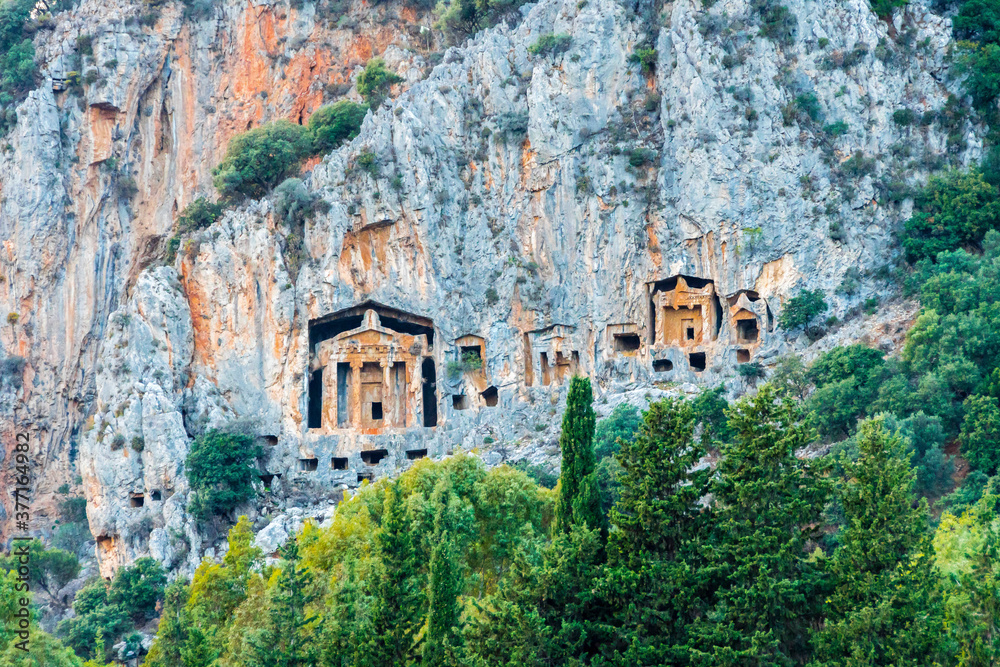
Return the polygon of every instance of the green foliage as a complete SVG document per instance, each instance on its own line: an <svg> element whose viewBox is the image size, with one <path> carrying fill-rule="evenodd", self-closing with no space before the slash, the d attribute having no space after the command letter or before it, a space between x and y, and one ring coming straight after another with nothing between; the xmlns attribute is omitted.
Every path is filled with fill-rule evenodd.
<svg viewBox="0 0 1000 667"><path fill-rule="evenodd" d="M781 327L789 330L808 326L816 317L826 311L828 306L825 300L825 293L821 290L802 290L795 296L789 299L782 310L779 320Z"/></svg>
<svg viewBox="0 0 1000 667"><path fill-rule="evenodd" d="M549 471L549 469L543 466L535 464L531 464L527 459L520 459L510 466L514 469L524 473L539 486L546 489L554 489L559 481L559 476Z"/></svg>
<svg viewBox="0 0 1000 667"><path fill-rule="evenodd" d="M602 528L605 520L600 511L600 496L594 471L596 463L593 446L596 418L592 405L593 397L589 378L574 376L571 380L567 398L567 405L563 418L560 445L562 461L556 508L556 530L569 533L573 526L581 526L592 530Z"/></svg>
<svg viewBox="0 0 1000 667"><path fill-rule="evenodd" d="M967 75L963 83L965 90L972 98L973 106L978 110L989 116L995 116L994 104L1000 94L1000 44L994 43L979 44L960 42L957 59L959 72Z"/></svg>
<svg viewBox="0 0 1000 667"><path fill-rule="evenodd" d="M879 17L887 21L891 19L894 9L900 7L904 7L908 4L909 0L870 0L871 8L874 13Z"/></svg>
<svg viewBox="0 0 1000 667"><path fill-rule="evenodd" d="M28 580L32 590L44 590L50 599L55 599L59 590L79 574L80 566L76 556L66 551L55 548L47 548L39 539L33 539L28 546L29 569ZM15 554L8 556L0 555L0 574L9 571L17 571L20 564L19 557Z"/></svg>
<svg viewBox="0 0 1000 667"><path fill-rule="evenodd" d="M630 56L628 61L640 64L642 72L646 74L651 74L655 71L658 55L657 50L649 45L644 47L638 47Z"/></svg>
<svg viewBox="0 0 1000 667"><path fill-rule="evenodd" d="M540 36L536 42L529 46L528 50L531 54L544 56L551 55L557 55L565 52L570 48L572 40L571 35L563 33L559 34L548 33Z"/></svg>
<svg viewBox="0 0 1000 667"><path fill-rule="evenodd" d="M213 170L213 184L225 199L238 199L244 197L261 197L282 181L296 173L302 159L310 154L312 141L306 128L284 120L279 120L236 136L230 141L225 159Z"/></svg>
<svg viewBox="0 0 1000 667"><path fill-rule="evenodd" d="M376 110L388 96L392 86L402 82L403 78L392 71L388 70L382 58L376 57L367 62L362 72L358 75L355 88L372 110Z"/></svg>
<svg viewBox="0 0 1000 667"><path fill-rule="evenodd" d="M1000 466L1000 407L996 398L990 396L972 395L965 399L963 405L965 414L961 434L961 451L973 467L989 475L995 474Z"/></svg>
<svg viewBox="0 0 1000 667"><path fill-rule="evenodd" d="M163 599L166 575L161 565L149 557L144 557L136 560L133 565L119 569L110 585L99 579L92 579L77 594L73 604L75 616L59 623L58 632L79 656L104 661L108 659L107 650L121 638L132 632L136 624L143 624L154 615L158 602Z"/></svg>
<svg viewBox="0 0 1000 667"><path fill-rule="evenodd" d="M927 501L915 504L911 491L914 479L901 439L889 435L881 418L862 423L858 461L846 463L845 480L836 494L844 510L845 522L840 546L830 561L834 590L827 600L827 618L823 630L814 636L818 659L823 665L892 664L930 665L945 657L943 610L935 580L933 552L927 527Z"/></svg>
<svg viewBox="0 0 1000 667"><path fill-rule="evenodd" d="M308 127L312 140L312 152L319 154L327 153L357 136L368 109L365 105L343 100L331 105L322 106L309 117Z"/></svg>
<svg viewBox="0 0 1000 667"><path fill-rule="evenodd" d="M463 352L458 360L452 360L447 363L446 370L448 377L452 379L456 379L466 372L473 372L481 370L483 366L483 361L480 355L475 352Z"/></svg>
<svg viewBox="0 0 1000 667"><path fill-rule="evenodd" d="M844 121L838 121L823 127L824 132L833 137L839 137L845 135L849 130L848 124Z"/></svg>
<svg viewBox="0 0 1000 667"><path fill-rule="evenodd" d="M450 44L458 44L481 30L491 27L508 16L513 16L523 2L520 0L439 0L435 10L438 20L435 26L441 29Z"/></svg>
<svg viewBox="0 0 1000 667"><path fill-rule="evenodd" d="M594 439L594 453L598 460L615 455L623 442L631 442L634 438L641 422L638 408L626 402L622 402L614 408L607 418L603 419L596 424Z"/></svg>
<svg viewBox="0 0 1000 667"><path fill-rule="evenodd" d="M203 520L216 516L223 516L231 512L233 508L253 497L256 492L253 485L257 478L255 460L263 455L263 450L250 435L212 430L194 441L185 462L186 472L192 491L189 509L193 514Z"/></svg>
<svg viewBox="0 0 1000 667"><path fill-rule="evenodd" d="M206 228L215 222L223 211L223 206L212 202L204 197L198 197L184 208L177 220L177 228L179 233L184 233Z"/></svg>
<svg viewBox="0 0 1000 667"><path fill-rule="evenodd" d="M810 625L820 617L817 605L818 582L816 565L804 558L807 543L817 536L815 528L828 495L828 486L821 463L796 459L795 452L811 440L810 430L802 423L798 409L790 399L780 399L775 388L765 385L755 396L743 399L728 412L735 438L722 449L723 456L710 488L714 501L714 517L706 555L710 563L704 574L713 580L714 590L707 612L692 625L692 653L695 664L787 664L804 653Z"/></svg>
<svg viewBox="0 0 1000 667"><path fill-rule="evenodd" d="M32 14L36 4L30 0L6 0L0 4L0 133L5 134L16 124L16 104L23 100L29 90L34 86L38 71L34 62L35 52L31 37L35 31L38 18L33 18Z"/></svg>
<svg viewBox="0 0 1000 667"><path fill-rule="evenodd" d="M797 20L787 7L771 0L753 0L753 8L760 16L760 33L780 46L788 47L794 43L797 32Z"/></svg>
<svg viewBox="0 0 1000 667"><path fill-rule="evenodd" d="M1000 229L1000 199L995 188L985 181L981 172L973 169L967 171L953 171L931 178L927 186L918 193L914 202L914 213L906 223L903 244L911 261L927 257L934 258L939 252L966 247L977 247L990 229Z"/></svg>
<svg viewBox="0 0 1000 667"><path fill-rule="evenodd" d="M895 124L904 127L915 124L917 120L917 115L912 109L906 108L901 108L893 112L892 118Z"/></svg>

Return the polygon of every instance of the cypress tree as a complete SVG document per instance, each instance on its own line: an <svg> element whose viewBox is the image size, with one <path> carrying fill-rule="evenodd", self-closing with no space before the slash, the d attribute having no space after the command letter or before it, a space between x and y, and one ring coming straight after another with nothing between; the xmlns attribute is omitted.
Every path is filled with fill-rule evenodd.
<svg viewBox="0 0 1000 667"><path fill-rule="evenodd" d="M840 546L830 563L836 588L828 600L826 625L814 638L819 665L930 665L942 658L941 649L946 643L942 607L934 565L926 498L915 504L912 490L915 477L900 437L887 434L882 416L862 422L857 462L844 461L845 480L838 490L846 521Z"/></svg>
<svg viewBox="0 0 1000 667"><path fill-rule="evenodd" d="M421 611L422 598L412 534L400 483L396 481L388 486L385 497L381 528L376 540L377 562L369 579L371 595L369 626L365 640L358 645L356 664L377 667L406 664L413 650L414 638L422 620Z"/></svg>
<svg viewBox="0 0 1000 667"><path fill-rule="evenodd" d="M697 551L707 518L698 503L706 492L711 469L693 470L705 452L700 443L694 441L695 412L690 402L674 399L666 399L649 405L634 441L623 443L618 457L623 469L620 498L612 510L608 550L609 566L600 586L601 596L611 611L604 649L605 655L616 664L631 665L676 664L683 661L686 625L698 612L698 588L692 575L696 568Z"/></svg>
<svg viewBox="0 0 1000 667"><path fill-rule="evenodd" d="M604 527L604 519L600 507L600 495L596 476L594 472L596 463L593 448L593 442L596 420L592 405L593 397L590 379L574 375L570 382L560 438L562 461L555 515L555 531L569 533L573 525L580 525L595 529Z"/></svg>
<svg viewBox="0 0 1000 667"><path fill-rule="evenodd" d="M292 538L281 549L282 563L274 588L270 590L267 623L249 639L251 650L247 662L247 667L313 667L319 654L309 627L317 618L307 615L306 607L315 597L312 591L312 574L308 569L301 567L296 539Z"/></svg>
<svg viewBox="0 0 1000 667"><path fill-rule="evenodd" d="M436 485L432 499L436 507L436 513L429 570L428 597L428 612L422 664L426 667L449 665L462 636L456 632L459 626L461 608L459 602L464 582L454 530L451 525L452 520L451 511L453 503L457 503L457 499L452 491L449 478L445 476Z"/></svg>
<svg viewBox="0 0 1000 667"><path fill-rule="evenodd" d="M715 502L712 534L703 551L706 563L697 576L714 590L708 611L692 626L691 662L700 665L785 665L802 660L807 654L808 630L818 617L815 600L817 588L816 569L806 557L805 544L813 537L829 492L819 463L797 460L794 453L811 440L812 432L801 422L799 410L790 399L779 400L777 390L766 384L755 396L742 399L729 410L729 423L735 434L733 442L723 446L721 459L711 486Z"/></svg>

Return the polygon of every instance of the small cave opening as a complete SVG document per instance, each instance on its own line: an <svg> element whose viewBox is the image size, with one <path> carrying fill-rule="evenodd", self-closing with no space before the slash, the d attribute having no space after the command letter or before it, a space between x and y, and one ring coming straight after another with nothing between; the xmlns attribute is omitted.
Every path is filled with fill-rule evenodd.
<svg viewBox="0 0 1000 667"><path fill-rule="evenodd" d="M654 372L665 372L673 370L673 365L672 360L666 359L653 360L653 368Z"/></svg>
<svg viewBox="0 0 1000 667"><path fill-rule="evenodd" d="M437 426L438 419L437 414L436 373L435 365L432 358L428 357L421 363L422 383L423 423L424 427L432 427Z"/></svg>
<svg viewBox="0 0 1000 667"><path fill-rule="evenodd" d="M308 472L312 472L318 469L318 458L303 458L299 460L299 467L300 471Z"/></svg>
<svg viewBox="0 0 1000 667"><path fill-rule="evenodd" d="M331 457L331 468L334 470L348 470L348 457Z"/></svg>
<svg viewBox="0 0 1000 667"><path fill-rule="evenodd" d="M383 418L383 406L382 402L371 402L371 417L373 421L382 420Z"/></svg>
<svg viewBox="0 0 1000 667"><path fill-rule="evenodd" d="M278 443L278 436L274 435L263 435L262 438L264 442L267 446L276 446Z"/></svg>
<svg viewBox="0 0 1000 667"><path fill-rule="evenodd" d="M417 449L413 450L406 450L406 458L409 460L416 460L424 458L427 456L428 450L426 449Z"/></svg>
<svg viewBox="0 0 1000 667"><path fill-rule="evenodd" d="M308 385L308 399L307 418L308 428L322 428L322 392L323 380L322 375L324 369L320 368L310 374L310 379Z"/></svg>
<svg viewBox="0 0 1000 667"><path fill-rule="evenodd" d="M140 493L133 493L130 497L130 506L134 508L140 508L144 506L144 494Z"/></svg>
<svg viewBox="0 0 1000 667"><path fill-rule="evenodd" d="M357 475L357 483L360 484L366 480L370 482L374 479L374 475L370 472L359 472Z"/></svg>
<svg viewBox="0 0 1000 667"><path fill-rule="evenodd" d="M703 352L694 352L689 354L689 363L692 370L698 372L704 371L706 367L706 354Z"/></svg>
<svg viewBox="0 0 1000 667"><path fill-rule="evenodd" d="M745 349L737 349L736 354L737 362L740 364L749 363L751 356L749 350Z"/></svg>
<svg viewBox="0 0 1000 667"><path fill-rule="evenodd" d="M755 342L758 340L759 330L756 319L743 319L737 321L736 325L737 331L737 338L739 342Z"/></svg>
<svg viewBox="0 0 1000 667"><path fill-rule="evenodd" d="M686 334L686 340L691 340L691 341L695 340L695 328L692 324L687 325L685 330Z"/></svg>
<svg viewBox="0 0 1000 667"><path fill-rule="evenodd" d="M259 477L265 488L269 488L271 485L275 477L275 475L271 473L266 473L264 474L260 474Z"/></svg>
<svg viewBox="0 0 1000 667"><path fill-rule="evenodd" d="M489 386L481 394L486 407L496 407L498 404L498 389L494 386Z"/></svg>
<svg viewBox="0 0 1000 667"><path fill-rule="evenodd" d="M453 408L456 410L466 410L469 406L468 401L468 397L463 394L453 394L452 397Z"/></svg>
<svg viewBox="0 0 1000 667"><path fill-rule="evenodd" d="M151 500L154 501L161 501L162 497L161 491L157 490L152 490L150 496Z"/></svg>
<svg viewBox="0 0 1000 667"><path fill-rule="evenodd" d="M629 352L639 350L641 346L641 340L639 335L635 333L625 333L621 334L614 334L614 350L618 352Z"/></svg>
<svg viewBox="0 0 1000 667"><path fill-rule="evenodd" d="M375 449L371 450L361 451L360 456L363 462L370 466L375 466L388 455L387 449Z"/></svg>

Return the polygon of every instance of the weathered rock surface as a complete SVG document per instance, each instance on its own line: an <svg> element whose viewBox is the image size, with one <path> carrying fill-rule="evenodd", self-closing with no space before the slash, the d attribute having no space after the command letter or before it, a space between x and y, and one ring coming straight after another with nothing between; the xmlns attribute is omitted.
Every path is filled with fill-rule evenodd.
<svg viewBox="0 0 1000 667"><path fill-rule="evenodd" d="M788 0L799 26L796 40L784 47L760 36L749 2L678 0L650 13L610 0L545 0L522 8L523 20L492 29L447 52L426 78L406 9L352 7L349 18L367 25L337 28L310 2L297 9L267 2L223 2L210 19L184 21L180 6L169 5L152 29L129 22L138 4L86 0L36 39L45 75L64 77L79 34L94 35L89 67L112 61L81 95L43 85L25 100L8 151L0 155L1 307L20 316L0 332L3 355L27 358L24 374L1 381L4 444L9 452L15 430L33 435L39 532L54 489L80 475L103 574L147 552L173 568L192 569L204 553L221 554L224 538L190 519L183 465L192 437L238 418L272 439L262 471L275 476L264 501L280 512L286 504L327 504L364 473L387 473L409 465L404 451L425 448L431 456L477 448L491 464L515 455L539 461L552 456L565 384L543 384L524 340L558 334L607 406L721 382L739 392L737 331L729 313L742 289L760 296L761 337L751 353L763 365L810 342L775 326L782 302L802 288L823 289L839 318L893 289L879 273L899 255L892 235L913 204L884 196L888 183L919 181L946 156L962 164L978 157L980 127L963 127L964 146L948 147L948 133L935 125L902 128L891 119L895 109L937 110L958 87L946 74L951 23L914 2L891 27L873 16L865 0ZM163 246L178 210L210 189L211 173L231 135L282 116L301 122L324 101L328 84L348 83L369 56L381 52L406 79L403 92L365 120L360 136L314 165L304 181L331 206L307 224L302 267L294 267L290 230L265 199L231 211L209 229L186 236L172 266L163 265ZM311 433L307 425L311 321L368 301L433 320L440 421L389 437ZM703 371L695 372L682 352L665 350L671 371L654 371L648 284L679 274L711 281L723 312ZM459 338L471 335L485 340L483 382L497 389L497 405L459 409L450 397L483 390L470 377L445 373ZM850 318L835 338L895 346L913 307L894 305L880 315ZM356 458L347 470L333 470L330 457L348 447L355 453L383 442L390 454L370 470ZM633 326L642 346L631 355L616 350L609 325ZM535 54L528 48L552 32L571 37L566 52ZM284 520L270 523L258 539L270 551L290 529ZM655 67L648 73L630 61L640 44L656 47ZM356 166L362 153L376 156L377 176ZM320 468L300 471L299 460L316 458Z"/></svg>

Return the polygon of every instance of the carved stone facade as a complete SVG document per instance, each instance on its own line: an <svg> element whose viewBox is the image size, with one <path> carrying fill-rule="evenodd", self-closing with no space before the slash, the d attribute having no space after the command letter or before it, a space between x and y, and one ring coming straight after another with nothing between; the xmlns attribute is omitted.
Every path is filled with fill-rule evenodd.
<svg viewBox="0 0 1000 667"><path fill-rule="evenodd" d="M572 349L571 339L575 326L557 324L541 329L524 333L524 356L525 366L524 381L526 386L541 386L561 385L568 382L571 377L581 371L579 351Z"/></svg>
<svg viewBox="0 0 1000 667"><path fill-rule="evenodd" d="M377 434L389 429L402 429L425 425L425 416L432 408L425 409L422 372L425 360L431 359L432 351L425 334L412 334L396 331L382 325L379 315L370 308L365 313L360 327L338 334L317 344L310 368L314 385L320 388L320 424L309 424L323 434L349 428L368 434ZM316 401L318 397L311 395L309 400Z"/></svg>

